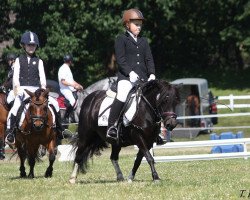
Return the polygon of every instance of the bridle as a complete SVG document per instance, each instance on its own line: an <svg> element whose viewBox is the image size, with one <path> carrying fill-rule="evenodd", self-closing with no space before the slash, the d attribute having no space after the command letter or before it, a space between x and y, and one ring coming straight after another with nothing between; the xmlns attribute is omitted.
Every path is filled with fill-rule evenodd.
<svg viewBox="0 0 250 200"><path fill-rule="evenodd" d="M156 123L158 123L158 124L162 122L167 121L171 119L176 119L177 117L176 113L171 111L167 112L163 112L159 111L163 109L157 105L155 109L145 96L142 92L141 86L140 88L139 86L136 92L137 102L138 105L139 103L138 99L141 97L141 98L146 104L150 109L152 111L156 118ZM162 99L160 103L157 104L161 105L161 104L163 100ZM169 98L169 96L167 96L165 97ZM167 99L166 100L167 102ZM138 113L138 110L137 111Z"/></svg>
<svg viewBox="0 0 250 200"><path fill-rule="evenodd" d="M32 128L36 129L35 123L38 121L41 121L42 123L42 127L39 129L42 130L44 126L45 125L47 124L48 116L48 99L46 99L42 102L38 101L33 101L31 98L30 103L32 103L36 106L38 106L38 107L43 105L46 104L45 107L46 105L46 110L44 115L34 115L31 113L31 109L29 109L30 123L32 123Z"/></svg>

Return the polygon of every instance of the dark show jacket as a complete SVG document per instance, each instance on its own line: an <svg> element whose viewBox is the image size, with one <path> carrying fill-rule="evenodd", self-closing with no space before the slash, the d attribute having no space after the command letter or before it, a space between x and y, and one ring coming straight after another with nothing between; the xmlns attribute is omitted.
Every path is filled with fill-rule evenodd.
<svg viewBox="0 0 250 200"><path fill-rule="evenodd" d="M118 81L121 80L129 80L129 74L132 70L133 71L138 74L141 79L147 80L150 74L155 74L155 68L152 54L148 43L146 38L138 36L137 38L137 42L134 40L128 32L125 32L125 33L118 36L115 43L115 53L116 61L118 65Z"/></svg>

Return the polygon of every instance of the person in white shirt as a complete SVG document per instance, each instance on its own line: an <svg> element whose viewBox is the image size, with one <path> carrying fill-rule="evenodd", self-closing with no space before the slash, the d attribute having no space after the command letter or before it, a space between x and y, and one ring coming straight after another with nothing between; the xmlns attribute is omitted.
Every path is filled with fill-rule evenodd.
<svg viewBox="0 0 250 200"><path fill-rule="evenodd" d="M16 126L20 119L22 113L25 106L28 107L28 100L30 96L26 93L24 89L34 92L40 88L46 90L46 80L43 61L34 54L39 46L39 40L37 35L33 32L29 31L24 33L21 38L20 44L24 50L25 53L19 56L16 60L13 67L14 68L13 77L13 85L14 97L13 95L8 98L9 102L10 101L14 100L14 104L9 113L7 121L6 140L5 140L7 144L12 145L15 143L15 130ZM59 119L57 113L55 113L56 117L56 127L59 133L59 134L63 134L64 129L61 124ZM49 104L53 106L55 111L59 113L59 107L57 101L50 97L49 98Z"/></svg>
<svg viewBox="0 0 250 200"><path fill-rule="evenodd" d="M83 90L83 86L75 81L72 73L70 67L73 63L73 59L72 55L68 54L67 53L64 57L64 64L59 68L58 73L58 80L60 88L60 91L69 102L70 105L67 108L64 119L67 119L72 111L76 108L78 102L77 101L77 93L76 95L77 90Z"/></svg>

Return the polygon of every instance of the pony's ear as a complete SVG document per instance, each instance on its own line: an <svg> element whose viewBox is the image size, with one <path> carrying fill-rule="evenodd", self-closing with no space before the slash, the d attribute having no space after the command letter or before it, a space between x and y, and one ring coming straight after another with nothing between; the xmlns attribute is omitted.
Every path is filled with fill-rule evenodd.
<svg viewBox="0 0 250 200"><path fill-rule="evenodd" d="M48 89L50 88L46 88L46 89L43 94L44 97L47 97L50 90Z"/></svg>
<svg viewBox="0 0 250 200"><path fill-rule="evenodd" d="M183 83L178 83L180 84L171 84L178 89L178 90L182 88L183 88Z"/></svg>
<svg viewBox="0 0 250 200"><path fill-rule="evenodd" d="M24 89L29 96L32 97L34 96L34 93L26 89Z"/></svg>

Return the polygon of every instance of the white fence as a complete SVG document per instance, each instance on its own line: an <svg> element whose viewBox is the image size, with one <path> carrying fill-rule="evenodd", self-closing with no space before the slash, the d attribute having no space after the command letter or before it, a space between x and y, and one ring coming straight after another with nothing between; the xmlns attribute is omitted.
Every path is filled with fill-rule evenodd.
<svg viewBox="0 0 250 200"><path fill-rule="evenodd" d="M179 142L167 143L163 145L156 145L152 148L151 152L154 158L155 162L163 162L182 161L203 160L223 159L232 158L243 158L248 159L246 158L250 157L250 152L247 151L247 146L250 142L250 138L240 138L238 139L230 139L216 140L212 140L185 142ZM243 152L229 153L224 153L204 154L186 155L168 156L155 156L155 150L160 149L186 148L201 147L209 146L224 145L234 145L237 144L242 144L243 146ZM142 161L146 161L144 157ZM139 149L136 146L135 149Z"/></svg>
<svg viewBox="0 0 250 200"><path fill-rule="evenodd" d="M235 104L235 100L245 100L250 99L250 95L247 95L235 96L232 94L228 95L230 96L218 96L218 100L229 100L229 104L224 105L218 104L217 103L217 108L220 109L224 108L228 108L228 107L233 110L235 108L249 108L250 106L250 104Z"/></svg>

